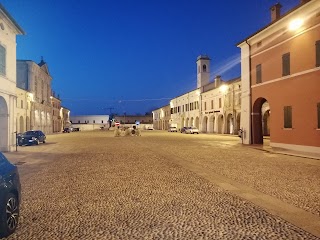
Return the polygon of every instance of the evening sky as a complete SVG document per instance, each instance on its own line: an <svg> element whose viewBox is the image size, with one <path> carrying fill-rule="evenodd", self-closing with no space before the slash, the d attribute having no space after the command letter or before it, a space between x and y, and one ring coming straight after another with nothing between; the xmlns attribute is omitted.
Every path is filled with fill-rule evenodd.
<svg viewBox="0 0 320 240"><path fill-rule="evenodd" d="M52 88L62 101L62 105L70 109L72 115L101 114L108 114L112 111L119 114L142 114L169 103L169 99L180 95L196 88L196 58L200 55L208 55L211 59L211 80L216 75L221 75L223 80L229 80L240 76L240 49L235 45L270 22L270 7L279 1L267 0L190 0L186 1L178 0L124 0L120 1L100 0L85 1L81 0L0 0L3 5L27 34L17 37L17 58L32 60L39 63L42 55L47 64L53 79ZM298 4L300 0L281 0L283 14Z"/></svg>

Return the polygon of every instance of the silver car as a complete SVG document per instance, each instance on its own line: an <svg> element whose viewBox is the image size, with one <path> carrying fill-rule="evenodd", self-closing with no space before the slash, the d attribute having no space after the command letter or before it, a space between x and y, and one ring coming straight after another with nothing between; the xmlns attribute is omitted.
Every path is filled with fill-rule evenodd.
<svg viewBox="0 0 320 240"><path fill-rule="evenodd" d="M197 128L193 127L189 127L185 129L185 133L188 134L196 134L194 133L199 134L199 130Z"/></svg>

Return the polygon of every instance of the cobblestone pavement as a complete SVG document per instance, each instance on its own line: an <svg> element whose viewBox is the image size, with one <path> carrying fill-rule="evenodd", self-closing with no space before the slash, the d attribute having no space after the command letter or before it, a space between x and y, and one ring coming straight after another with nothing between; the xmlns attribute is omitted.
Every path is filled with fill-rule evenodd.
<svg viewBox="0 0 320 240"><path fill-rule="evenodd" d="M184 163L191 163L207 171L220 175L302 209L316 217L320 217L320 161L268 153L239 145L237 138L212 135L189 135L156 131L142 132L142 137L114 137L112 131L98 131L96 132L80 132L52 135L47 136L47 143L29 147L19 147L19 152L4 154L13 162L18 164L22 185L22 199L20 223L16 233L7 239L180 239L320 239L304 230L254 204L250 201L240 197L199 175L190 168L185 167Z"/></svg>

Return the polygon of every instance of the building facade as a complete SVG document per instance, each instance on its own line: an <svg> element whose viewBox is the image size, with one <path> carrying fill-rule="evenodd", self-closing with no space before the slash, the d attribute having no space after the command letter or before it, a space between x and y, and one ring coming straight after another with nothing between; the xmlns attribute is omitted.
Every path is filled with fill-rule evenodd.
<svg viewBox="0 0 320 240"><path fill-rule="evenodd" d="M42 130L45 134L49 134L53 132L53 128L51 94L52 93L51 86L52 77L51 76L47 64L43 60L38 64L30 60L17 60L17 87L18 87L27 91L31 94L31 116L30 128L33 129Z"/></svg>
<svg viewBox="0 0 320 240"><path fill-rule="evenodd" d="M210 133L229 134L237 134L240 127L241 105L241 79L237 78L226 82L222 81L220 76L217 76L214 81L214 82L203 87L201 92L201 118L202 116L201 131L204 132Z"/></svg>
<svg viewBox="0 0 320 240"><path fill-rule="evenodd" d="M0 151L12 151L15 147L16 143L16 139L15 132L17 131L16 126L16 107L17 103L16 88L16 36L25 34L23 30L0 3L0 137Z"/></svg>
<svg viewBox="0 0 320 240"><path fill-rule="evenodd" d="M16 105L16 128L18 133L22 133L26 131L31 130L31 103L32 97L30 93L25 90L18 87L16 89L17 100Z"/></svg>
<svg viewBox="0 0 320 240"><path fill-rule="evenodd" d="M50 96L52 108L52 132L54 133L61 132L62 130L63 122L62 124L61 100L60 101L59 97L55 97L53 93L51 97Z"/></svg>
<svg viewBox="0 0 320 240"><path fill-rule="evenodd" d="M170 105L167 105L160 108L156 109L152 112L153 114L153 126L155 130L168 130L171 117L171 110Z"/></svg>
<svg viewBox="0 0 320 240"><path fill-rule="evenodd" d="M71 126L70 115L70 111L69 109L65 107L61 107L60 112L61 119L62 125L62 131L65 127L66 128Z"/></svg>
<svg viewBox="0 0 320 240"><path fill-rule="evenodd" d="M192 126L198 128L201 132L206 133L237 134L240 127L241 105L241 80L238 78L228 81L223 81L220 76L216 76L213 82L209 82L210 74L210 57L201 55L197 59L197 88L189 92L175 98L170 101L171 115L169 122L169 126L174 126L180 129L183 127L190 127ZM156 116L159 116L154 114L154 121Z"/></svg>
<svg viewBox="0 0 320 240"><path fill-rule="evenodd" d="M237 45L241 48L242 99L241 126L244 131L244 144L263 144L263 132L270 134L270 146L291 149L301 151L320 153L320 78L320 0L302 0L299 5L284 15L280 14L281 5L277 4L271 8L271 23L262 29L247 38Z"/></svg>

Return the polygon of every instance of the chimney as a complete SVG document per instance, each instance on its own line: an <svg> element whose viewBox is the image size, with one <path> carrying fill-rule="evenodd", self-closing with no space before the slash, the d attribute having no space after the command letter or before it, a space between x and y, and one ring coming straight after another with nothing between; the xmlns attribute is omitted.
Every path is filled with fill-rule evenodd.
<svg viewBox="0 0 320 240"><path fill-rule="evenodd" d="M221 76L219 75L218 74L215 78L215 88L218 88L220 86L221 82Z"/></svg>
<svg viewBox="0 0 320 240"><path fill-rule="evenodd" d="M278 20L280 17L280 10L282 6L280 3L278 3L276 4L270 8L271 12L271 22ZM302 1L304 0L300 0Z"/></svg>

